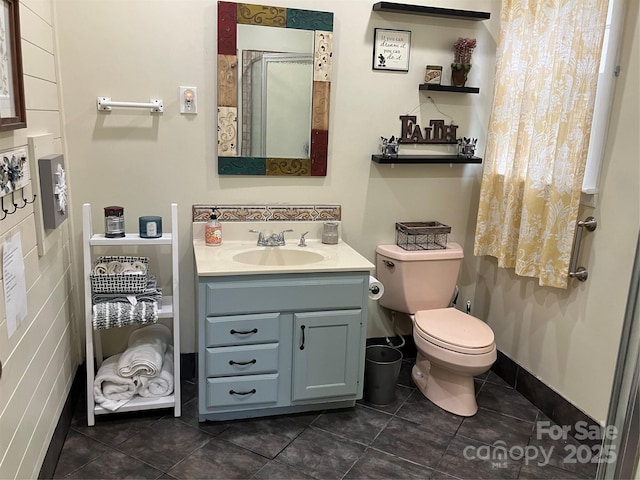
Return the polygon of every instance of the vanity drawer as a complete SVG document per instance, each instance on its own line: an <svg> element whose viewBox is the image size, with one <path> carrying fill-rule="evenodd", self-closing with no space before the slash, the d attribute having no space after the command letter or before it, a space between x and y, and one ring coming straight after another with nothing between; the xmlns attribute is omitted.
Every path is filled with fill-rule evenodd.
<svg viewBox="0 0 640 480"><path fill-rule="evenodd" d="M205 315L217 315L244 314L264 312L275 312L361 308L366 301L368 290L368 275L357 273L350 273L336 274L305 274L288 276L278 275L264 275L237 277L222 277L208 281L205 285Z"/></svg>
<svg viewBox="0 0 640 480"><path fill-rule="evenodd" d="M216 376L231 376L268 373L278 373L279 343L246 346L237 346L213 348L207 348L205 358L205 374L207 377Z"/></svg>
<svg viewBox="0 0 640 480"><path fill-rule="evenodd" d="M266 375L257 375L238 377L208 378L206 386L206 406L209 408L218 407L239 406L263 403L276 403L278 398L278 374L268 374Z"/></svg>
<svg viewBox="0 0 640 480"><path fill-rule="evenodd" d="M232 345L254 344L265 343L275 343L279 341L280 319L280 313L268 313L264 314L241 315L214 317L207 317L205 323L205 347Z"/></svg>

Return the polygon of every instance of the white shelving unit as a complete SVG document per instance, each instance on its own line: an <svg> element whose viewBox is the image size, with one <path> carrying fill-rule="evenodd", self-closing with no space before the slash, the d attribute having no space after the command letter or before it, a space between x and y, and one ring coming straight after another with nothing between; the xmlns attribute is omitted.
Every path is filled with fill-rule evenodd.
<svg viewBox="0 0 640 480"><path fill-rule="evenodd" d="M160 238L150 239L140 237L138 233L128 234L119 238L108 238L103 234L93 234L92 227L91 204L83 204L83 257L85 308L86 360L87 370L87 424L92 427L95 423L95 415L165 408L174 408L174 417L179 417L181 413L180 368L180 335L179 302L178 245L178 230L177 203L171 205L171 233L164 233ZM93 330L90 276L92 268L92 248L101 246L110 247L141 246L154 248L166 246L171 248L172 295L163 295L159 318L172 318L174 358L174 392L170 395L158 398L135 397L115 412L107 410L95 403L93 389L96 371L103 362L101 339L101 330ZM94 368L93 358L95 358L96 367Z"/></svg>

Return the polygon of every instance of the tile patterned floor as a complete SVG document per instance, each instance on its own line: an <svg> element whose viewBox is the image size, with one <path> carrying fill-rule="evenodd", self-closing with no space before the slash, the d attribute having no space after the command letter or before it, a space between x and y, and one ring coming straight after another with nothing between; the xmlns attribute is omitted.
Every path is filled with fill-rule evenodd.
<svg viewBox="0 0 640 480"><path fill-rule="evenodd" d="M491 371L475 380L479 411L474 417L464 418L443 411L422 396L410 379L411 362L404 360L394 404L379 408L360 401L351 409L235 421L198 423L196 413L196 387L192 380L183 381L183 415L176 420L169 411L113 415L97 418L96 427L87 427L84 401L79 402L55 472L55 478L82 479L118 479L122 478L163 479L535 479L595 478L595 464L573 463L570 453L581 446L572 438L554 441L539 429L539 421L549 421L539 410ZM523 457L523 452L539 455L535 460Z"/></svg>

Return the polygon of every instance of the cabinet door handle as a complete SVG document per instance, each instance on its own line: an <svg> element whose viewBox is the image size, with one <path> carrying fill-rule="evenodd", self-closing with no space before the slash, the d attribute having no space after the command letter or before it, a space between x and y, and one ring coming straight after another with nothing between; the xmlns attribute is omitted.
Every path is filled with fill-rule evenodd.
<svg viewBox="0 0 640 480"><path fill-rule="evenodd" d="M229 392L230 395L241 395L241 396L254 394L256 393L256 389L251 389L253 390L242 392L238 392L232 389Z"/></svg>
<svg viewBox="0 0 640 480"><path fill-rule="evenodd" d="M304 350L305 346L305 325L301 325L301 333L302 331L301 340L301 344L299 348L300 350Z"/></svg>
<svg viewBox="0 0 640 480"><path fill-rule="evenodd" d="M238 362L233 360L229 360L229 365L235 365L244 366L254 364L258 361L256 359L252 359L252 360L244 362Z"/></svg>
<svg viewBox="0 0 640 480"><path fill-rule="evenodd" d="M230 330L230 334L236 334L245 335L254 334L258 332L258 329L256 328L253 329L248 331L238 331L234 329L232 329Z"/></svg>

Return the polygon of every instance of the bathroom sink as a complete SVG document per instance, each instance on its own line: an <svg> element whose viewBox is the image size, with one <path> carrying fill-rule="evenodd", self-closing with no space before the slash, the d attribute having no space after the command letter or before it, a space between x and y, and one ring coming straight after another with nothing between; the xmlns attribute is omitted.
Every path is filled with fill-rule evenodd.
<svg viewBox="0 0 640 480"><path fill-rule="evenodd" d="M323 273L336 272L373 271L375 266L340 238L336 244L326 244L321 242L324 222L314 221L302 222L294 221L252 222L229 222L224 226L225 236L222 245L211 247L204 243L204 222L194 222L194 232L193 248L197 275L202 276L255 275L272 275L294 273ZM285 232L285 245L269 247L257 245L259 235L252 231L264 232L264 236L269 236L273 233ZM298 246L305 232L306 247Z"/></svg>
<svg viewBox="0 0 640 480"><path fill-rule="evenodd" d="M265 248L254 249L236 254L231 258L236 262L249 265L266 266L283 266L306 265L317 263L322 261L326 258L318 253L312 251L300 249L285 249L278 247L263 247Z"/></svg>

